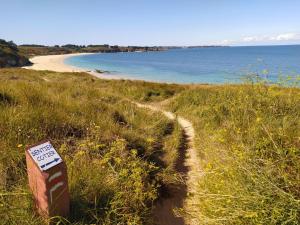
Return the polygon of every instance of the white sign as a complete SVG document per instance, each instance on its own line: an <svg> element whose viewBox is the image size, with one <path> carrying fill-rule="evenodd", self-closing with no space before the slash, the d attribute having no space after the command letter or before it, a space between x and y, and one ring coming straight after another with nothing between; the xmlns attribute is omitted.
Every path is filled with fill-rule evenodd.
<svg viewBox="0 0 300 225"><path fill-rule="evenodd" d="M61 158L52 145L49 141L47 142L46 142L37 146L35 146L29 149L28 151L41 170L44 171L62 162L62 160Z"/></svg>

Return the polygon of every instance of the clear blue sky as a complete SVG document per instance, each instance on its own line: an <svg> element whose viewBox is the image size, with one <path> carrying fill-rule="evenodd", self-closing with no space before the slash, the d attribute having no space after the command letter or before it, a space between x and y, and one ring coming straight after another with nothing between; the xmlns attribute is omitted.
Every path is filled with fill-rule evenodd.
<svg viewBox="0 0 300 225"><path fill-rule="evenodd" d="M71 43L78 44L99 44L103 43L125 45L198 45L219 44L242 45L279 44L300 44L300 0L109 0L103 1L85 0L0 0L0 38L14 41L19 44L25 43L46 44L50 45Z"/></svg>

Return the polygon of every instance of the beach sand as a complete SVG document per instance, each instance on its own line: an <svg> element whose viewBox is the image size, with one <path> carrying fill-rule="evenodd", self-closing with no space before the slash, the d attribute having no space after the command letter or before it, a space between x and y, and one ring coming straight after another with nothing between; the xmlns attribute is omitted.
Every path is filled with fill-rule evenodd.
<svg viewBox="0 0 300 225"><path fill-rule="evenodd" d="M158 83L174 84L175 82L158 81L154 80L147 79L147 80L140 78L132 77L129 75L122 74L108 73L99 73L94 70L90 70L77 67L69 65L64 62L67 58L75 56L93 54L98 54L96 53L75 53L71 54L51 55L40 56L36 56L29 59L33 64L34 65L24 67L22 67L26 69L39 70L46 70L58 72L85 72L91 74L91 75L101 79L110 79L123 80L144 81Z"/></svg>
<svg viewBox="0 0 300 225"><path fill-rule="evenodd" d="M30 59L30 60L33 64L34 65L23 67L27 69L40 70L49 70L57 72L87 72L87 70L86 70L68 65L64 63L64 60L68 58L73 56L91 54L89 53L76 53L72 54L54 55L36 56Z"/></svg>
<svg viewBox="0 0 300 225"><path fill-rule="evenodd" d="M95 54L93 53L76 53L72 54L52 55L39 56L37 56L30 58L30 60L33 64L34 65L24 67L22 67L26 69L39 70L46 70L58 72L86 72L96 77L103 79L124 79L124 77L122 78L116 75L114 75L107 73L98 73L94 71L89 70L76 67L69 65L64 63L64 60L70 57L75 56L91 54Z"/></svg>

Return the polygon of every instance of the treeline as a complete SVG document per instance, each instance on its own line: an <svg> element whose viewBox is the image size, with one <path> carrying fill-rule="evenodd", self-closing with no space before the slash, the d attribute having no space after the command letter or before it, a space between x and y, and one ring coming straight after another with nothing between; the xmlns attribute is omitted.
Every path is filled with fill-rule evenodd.
<svg viewBox="0 0 300 225"><path fill-rule="evenodd" d="M75 53L98 53L96 52L105 53L128 52L133 52L140 51L138 52L153 51L161 51L166 49L162 47L153 46L152 47L144 46L123 46L103 44L104 45L79 45L69 44L58 46L60 45L48 46L42 45L26 44L22 44L24 45L19 45L18 47L23 54L29 56L27 57L38 55L64 54Z"/></svg>
<svg viewBox="0 0 300 225"><path fill-rule="evenodd" d="M76 53L106 53L129 52L138 52L155 51L159 51L166 50L167 48L155 46L150 47L146 46L123 46L103 44L99 45L77 45L73 44L59 45L50 46L35 44L27 44L17 45L12 41L6 41L0 38L0 68L7 67L18 67L28 65L30 65L29 57L40 55L54 55Z"/></svg>

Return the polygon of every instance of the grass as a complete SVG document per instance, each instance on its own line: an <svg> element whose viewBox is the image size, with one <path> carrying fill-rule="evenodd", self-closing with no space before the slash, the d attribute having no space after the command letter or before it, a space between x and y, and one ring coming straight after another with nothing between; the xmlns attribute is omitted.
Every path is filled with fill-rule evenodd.
<svg viewBox="0 0 300 225"><path fill-rule="evenodd" d="M69 185L71 196L71 217L66 219L61 218L61 222L68 224L84 224L88 223L105 224L151 224L152 217L151 212L155 202L160 194L160 187L170 182L176 182L175 178L174 163L176 159L176 152L180 144L181 133L176 124L157 113L150 112L138 108L127 99L161 100L183 89L175 86L168 86L138 82L97 80L85 73L58 73L47 71L40 72L21 69L2 69L0 73L0 144L1 148L0 161L0 210L1 224L34 224L41 224L45 222L35 214L31 195L27 185L26 165L24 155L25 147L46 139L51 139L53 144L66 162L68 167Z"/></svg>
<svg viewBox="0 0 300 225"><path fill-rule="evenodd" d="M300 151L300 90L296 87L259 83L248 83L241 85L172 85L122 80L118 81L100 80L83 73L58 73L47 71L35 71L20 69L1 69L0 75L0 216L2 224L38 224L45 223L35 214L31 196L28 188L24 153L25 147L46 138L51 140L68 165L69 185L71 196L71 217L60 221L66 224L152 224L152 210L164 185L178 182L174 164L178 158L178 150L182 145L182 131L176 123L168 120L160 114L136 107L129 101L154 102L164 101L165 107L193 122L196 133L195 143L203 173L199 175L195 194L188 197L185 214L199 224L297 224L300 220Z"/></svg>
<svg viewBox="0 0 300 225"><path fill-rule="evenodd" d="M195 220L197 224L298 224L300 220L300 153L300 88L282 87L278 85L267 85L263 83L255 83L242 85L197 86L182 92L171 101L168 107L178 114L183 115L193 122L196 132L196 145L204 174L198 177L197 192L189 200L191 206L186 213Z"/></svg>

